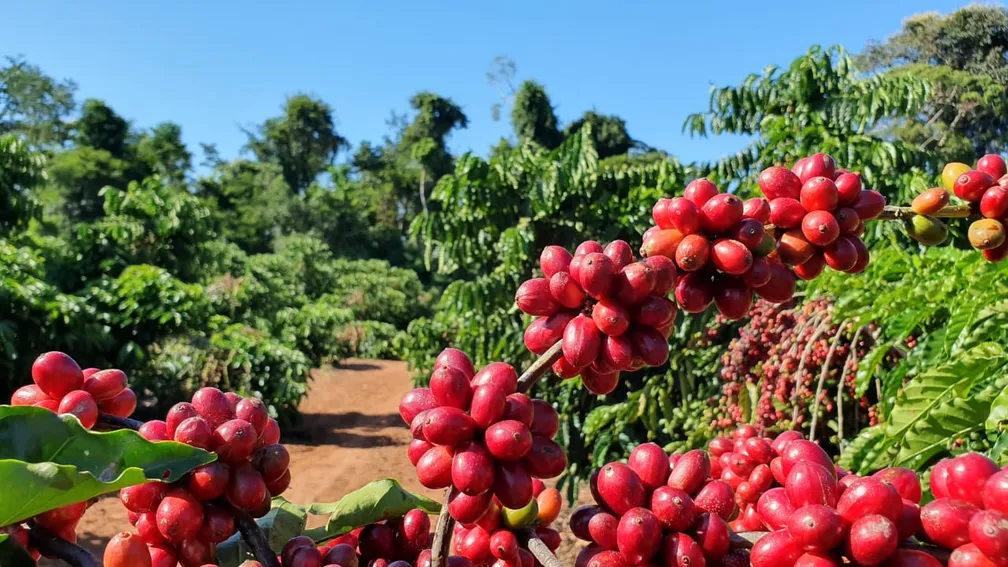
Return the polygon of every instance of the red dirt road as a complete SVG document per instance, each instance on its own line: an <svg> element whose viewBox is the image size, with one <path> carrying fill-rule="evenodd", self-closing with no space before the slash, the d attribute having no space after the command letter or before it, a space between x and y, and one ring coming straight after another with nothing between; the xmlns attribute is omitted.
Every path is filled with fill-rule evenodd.
<svg viewBox="0 0 1008 567"><path fill-rule="evenodd" d="M405 454L411 436L398 415L399 400L412 386L405 362L350 360L339 368L315 371L311 394L300 407L304 420L301 431L285 432L283 439L291 455L292 485L283 496L296 503L331 502L375 479L389 477L399 479L406 489L440 499L440 491L425 490L418 482L413 468ZM100 557L106 543L115 533L131 528L124 509L114 494L106 497L89 509L78 528L79 542ZM309 519L311 526L324 524L324 516Z"/></svg>

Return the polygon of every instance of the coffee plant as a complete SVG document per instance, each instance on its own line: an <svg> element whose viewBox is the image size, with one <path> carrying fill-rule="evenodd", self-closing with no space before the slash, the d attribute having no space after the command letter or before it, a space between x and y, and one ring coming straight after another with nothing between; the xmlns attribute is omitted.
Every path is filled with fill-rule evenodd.
<svg viewBox="0 0 1008 567"><path fill-rule="evenodd" d="M5 515L0 550L16 566L45 554L82 567L98 562L75 544L77 523L93 497L117 489L137 532L116 535L105 550L105 564L199 567L209 564L301 567L329 565L376 567L506 565L558 567L560 491L541 482L569 471L567 453L553 439L565 425L553 404L526 393L550 373L599 397L618 391L621 372L662 365L671 358L668 339L679 334L701 348L721 333L738 334L720 363L721 391L708 401L706 431L731 431L730 435L690 438L707 447L681 451L651 442L632 446L627 462L608 461L587 476L595 504L573 511L570 532L586 542L575 563L582 566L678 565L824 566L829 565L1008 565L1008 483L998 461L1008 460L1006 358L1003 347L987 338L1008 331L1003 287L997 256L986 255L987 264L966 264L963 251L945 248L914 257L893 247L871 258L860 238L871 219L899 221L906 234L920 244L937 245L943 240L922 235L923 217L942 233L944 220L983 215L990 223L967 230L971 245L986 252L1002 246L999 186L988 170L1005 175L1001 158L986 155L973 170L950 164L942 177L967 204L953 203L946 189L923 191L911 207L886 206L881 194L862 188L859 173L837 169L832 157L822 153L799 159L792 170L772 166L758 176L763 195L744 202L703 179L688 183L683 197L657 200L637 261L627 241L583 242L573 252L550 244L538 258L543 277L516 284L516 308L540 318L525 329L523 344L539 357L520 374L511 364L493 361L477 369L467 352L447 347L437 356L427 385L407 392L398 408L413 437L406 454L425 488L446 489L442 506L406 492L393 480L377 481L333 504L294 505L280 497L292 481L278 423L263 400L204 386L168 410L164 420L131 420L138 401L122 370L83 369L64 352L47 352L34 360L31 384L20 387L0 412L0 448L11 451L10 474L33 475L41 496ZM308 261L312 249L303 247L301 286L330 286L326 265ZM38 467L47 464L68 475L71 488L45 481ZM126 467L118 478L93 470L100 458ZM329 515L326 527L305 531L307 514ZM583 423L587 436L600 433L599 414L592 412ZM269 286L282 290L284 274L260 270ZM699 329L676 319L678 309L698 316ZM950 300L968 291L991 291L985 299ZM27 423L46 432L19 444ZM798 279L809 280L802 303L796 293ZM946 276L959 265L970 266L955 279ZM880 270L888 277L851 278ZM659 395L662 385L650 383L646 391ZM119 430L108 434L89 432L92 427ZM835 285L847 291L825 295Z"/></svg>

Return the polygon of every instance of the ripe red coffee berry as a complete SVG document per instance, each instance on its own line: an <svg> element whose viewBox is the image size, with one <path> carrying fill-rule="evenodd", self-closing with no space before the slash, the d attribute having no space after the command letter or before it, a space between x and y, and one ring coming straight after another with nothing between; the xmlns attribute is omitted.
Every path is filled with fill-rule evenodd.
<svg viewBox="0 0 1008 567"><path fill-rule="evenodd" d="M568 271L570 263L573 257L565 248L555 245L551 245L544 248L540 256L540 266L546 279L551 278L555 273Z"/></svg>
<svg viewBox="0 0 1008 567"><path fill-rule="evenodd" d="M579 269L579 282L584 290L591 296L597 299L602 299L608 296L613 288L614 277L619 270L608 257L601 253L593 253L585 256L581 262Z"/></svg>
<svg viewBox="0 0 1008 567"><path fill-rule="evenodd" d="M982 493L983 504L985 509L1001 512L1003 514L1008 514L1008 470L1003 470L989 477L984 486Z"/></svg>
<svg viewBox="0 0 1008 567"><path fill-rule="evenodd" d="M240 400L234 407L234 417L248 422L253 426L257 437L263 432L267 424L269 418L268 411L264 403L259 398L246 398Z"/></svg>
<svg viewBox="0 0 1008 567"><path fill-rule="evenodd" d="M848 522L852 522L858 517L870 514L882 515L894 522L898 521L902 508L902 500L899 494L892 484L873 477L866 477L855 480L843 493L836 506L838 511Z"/></svg>
<svg viewBox="0 0 1008 567"><path fill-rule="evenodd" d="M781 229L786 229L798 227L801 225L803 219L807 213L798 200L793 198L782 197L770 201L770 223Z"/></svg>
<svg viewBox="0 0 1008 567"><path fill-rule="evenodd" d="M798 168L795 172L803 184L812 178L820 176L833 179L836 171L836 165L834 160L829 154L823 153L817 153L807 157L802 167Z"/></svg>
<svg viewBox="0 0 1008 567"><path fill-rule="evenodd" d="M649 509L638 507L630 510L621 516L617 529L617 545L620 552L627 560L636 565L645 564L655 555L661 546L662 536L662 529L655 515Z"/></svg>
<svg viewBox="0 0 1008 567"><path fill-rule="evenodd" d="M594 307L592 311L592 319L595 323L597 328L604 334L612 336L617 336L622 334L630 327L630 315L622 305L615 301L601 300Z"/></svg>
<svg viewBox="0 0 1008 567"><path fill-rule="evenodd" d="M718 194L709 199L701 208L700 213L702 227L710 233L724 233L735 227L742 218L743 210L743 203L737 196L730 194Z"/></svg>
<svg viewBox="0 0 1008 567"><path fill-rule="evenodd" d="M675 261L678 267L683 270L688 272L697 271L706 265L710 254L710 242L705 236L698 234L690 234L683 238L676 249L675 257Z"/></svg>
<svg viewBox="0 0 1008 567"><path fill-rule="evenodd" d="M713 300L713 286L707 274L697 273L687 273L678 279L675 289L675 297L679 306L687 313L699 313L705 310Z"/></svg>
<svg viewBox="0 0 1008 567"><path fill-rule="evenodd" d="M130 388L126 388L115 396L109 399L98 402L98 407L100 411L116 417L125 418L131 416L136 407L137 401L135 393Z"/></svg>
<svg viewBox="0 0 1008 567"><path fill-rule="evenodd" d="M60 414L71 414L78 418L85 429L91 429L97 421L98 415L98 408L94 399L91 394L83 390L75 390L65 394L59 403L57 413Z"/></svg>
<svg viewBox="0 0 1008 567"><path fill-rule="evenodd" d="M870 567L881 563L895 552L898 545L898 533L894 523L889 519L879 515L868 515L857 518L851 525L849 538L847 544L849 556L858 564Z"/></svg>
<svg viewBox="0 0 1008 567"><path fill-rule="evenodd" d="M646 489L652 491L666 484L670 471L668 456L660 446L655 443L644 443L634 448L631 452L628 459L628 465L637 475Z"/></svg>
<svg viewBox="0 0 1008 567"><path fill-rule="evenodd" d="M886 203L886 199L879 192L872 190L864 190L859 194L858 199L852 206L862 221L876 218L884 210Z"/></svg>
<svg viewBox="0 0 1008 567"><path fill-rule="evenodd" d="M709 180L704 178L700 178L692 181L685 187L683 197L691 202L697 207L701 207L714 196L719 194L719 190L715 184Z"/></svg>
<svg viewBox="0 0 1008 567"><path fill-rule="evenodd" d="M106 546L103 556L103 567L151 567L151 557L146 545L140 537L129 532L120 532L113 537Z"/></svg>
<svg viewBox="0 0 1008 567"><path fill-rule="evenodd" d="M914 503L919 504L922 497L922 490L920 484L920 480L917 475L913 470L901 467L889 467L873 474L873 477L890 484L896 489L902 499L910 501Z"/></svg>
<svg viewBox="0 0 1008 567"><path fill-rule="evenodd" d="M581 368L588 366L596 359L601 348L602 334L593 320L585 315L579 315L572 320L565 329L562 346L564 357L571 365Z"/></svg>
<svg viewBox="0 0 1008 567"><path fill-rule="evenodd" d="M944 498L940 498L929 503L921 509L920 517L923 530L932 541L948 549L954 549L969 542L969 523L973 516L981 510L975 506L965 501Z"/></svg>
<svg viewBox="0 0 1008 567"><path fill-rule="evenodd" d="M831 179L824 177L814 177L803 184L800 196L800 203L806 211L831 211L837 207L839 196L837 187Z"/></svg>
<svg viewBox="0 0 1008 567"><path fill-rule="evenodd" d="M561 307L554 299L550 291L550 281L544 278L533 278L522 283L516 292L515 301L520 310L533 316L549 315L558 311Z"/></svg>
<svg viewBox="0 0 1008 567"><path fill-rule="evenodd" d="M932 470L930 481L931 490L936 499L949 497L948 486L947 486L952 459L942 459L936 464Z"/></svg>
<svg viewBox="0 0 1008 567"><path fill-rule="evenodd" d="M967 453L954 458L948 472L947 488L950 497L965 501L979 507L983 505L983 488L989 477L1000 471L998 465L985 456L977 453Z"/></svg>
<svg viewBox="0 0 1008 567"><path fill-rule="evenodd" d="M198 390L192 397L192 405L201 416L207 421L211 428L211 430L215 429L225 422L233 417L231 411L230 403L226 395L220 389L209 387L205 387Z"/></svg>
<svg viewBox="0 0 1008 567"><path fill-rule="evenodd" d="M954 182L953 189L956 196L964 200L972 202L980 201L985 191L996 183L991 175L982 171L974 170L970 170L959 176Z"/></svg>
<svg viewBox="0 0 1008 567"><path fill-rule="evenodd" d="M784 567L793 566L802 554L802 550L795 542L793 538L787 530L778 530L765 535L755 543L750 553L750 560L752 567Z"/></svg>
<svg viewBox="0 0 1008 567"><path fill-rule="evenodd" d="M1008 169L1004 160L1001 156L994 154L986 154L978 160L976 169L989 175L994 179L998 179L1008 173Z"/></svg>
<svg viewBox="0 0 1008 567"><path fill-rule="evenodd" d="M802 188L802 184L798 176L790 170L777 166L773 166L763 170L760 175L758 181L761 192L770 200L782 197L786 197L794 199L798 199Z"/></svg>
<svg viewBox="0 0 1008 567"><path fill-rule="evenodd" d="M664 529L671 531L685 531L693 524L697 514L693 499L683 490L662 485L653 491L650 501L650 508L653 512Z"/></svg>
<svg viewBox="0 0 1008 567"><path fill-rule="evenodd" d="M854 268L858 261L859 257L858 250L853 242L854 237L851 237L843 235L822 251L823 258L826 264L836 271L847 272Z"/></svg>
<svg viewBox="0 0 1008 567"><path fill-rule="evenodd" d="M32 368L32 379L46 395L55 400L60 400L67 394L72 391L81 389L84 379L83 374L78 364L71 357L64 353L56 351L41 354L34 362Z"/></svg>
<svg viewBox="0 0 1008 567"><path fill-rule="evenodd" d="M792 466L787 476L785 487L789 500L796 508L816 504L831 507L837 506L838 491L836 481L831 472L818 464L806 461L801 461Z"/></svg>
<svg viewBox="0 0 1008 567"><path fill-rule="evenodd" d="M769 201L764 198L756 197L748 199L743 202L743 218L748 219L753 219L763 224L769 223L770 209Z"/></svg>
<svg viewBox="0 0 1008 567"><path fill-rule="evenodd" d="M998 186L987 188L980 201L980 212L984 217L994 219L1001 219L1008 215L1008 190Z"/></svg>
<svg viewBox="0 0 1008 567"><path fill-rule="evenodd" d="M750 250L742 243L733 239L720 239L715 242L711 249L711 258L714 265L720 270L725 273L733 275L740 275L744 273L751 267L753 260L753 256Z"/></svg>
<svg viewBox="0 0 1008 567"><path fill-rule="evenodd" d="M204 449L210 449L212 435L213 433L207 421L201 417L193 417L185 420L179 424L175 430L174 440L181 443Z"/></svg>
<svg viewBox="0 0 1008 567"><path fill-rule="evenodd" d="M485 433L484 442L490 453L499 460L508 461L518 460L525 456L531 448L532 442L532 434L525 425L515 420L505 420L496 423L487 428Z"/></svg>
<svg viewBox="0 0 1008 567"><path fill-rule="evenodd" d="M989 511L981 511L974 515L969 524L969 534L971 542L988 558L998 565L1008 564L1008 516L999 512L987 510Z"/></svg>
<svg viewBox="0 0 1008 567"><path fill-rule="evenodd" d="M857 202L863 187L862 188L861 173L843 173L835 178L834 183L837 189L838 195L838 205L843 206L850 206Z"/></svg>
<svg viewBox="0 0 1008 567"><path fill-rule="evenodd" d="M598 475L598 491L601 498L600 502L617 515L621 516L632 508L644 506L646 498L646 490L637 475L626 464L615 462L603 466Z"/></svg>
<svg viewBox="0 0 1008 567"><path fill-rule="evenodd" d="M788 519L787 529L797 545L807 552L825 553L838 546L843 540L845 535L845 528L844 519L831 507L818 504L813 504L798 508Z"/></svg>
<svg viewBox="0 0 1008 567"><path fill-rule="evenodd" d="M125 373L120 370L114 369L98 371L85 379L82 389L92 395L97 402L113 398L119 394L127 387L128 383Z"/></svg>
<svg viewBox="0 0 1008 567"><path fill-rule="evenodd" d="M833 243L838 237L840 233L839 224L833 215L826 211L817 210L808 213L804 218L801 225L802 232L808 241L818 246L824 247Z"/></svg>
<svg viewBox="0 0 1008 567"><path fill-rule="evenodd" d="M663 565L671 567L688 567L700 565L705 565L705 560L703 550L691 537L684 533L672 533L665 536L662 541L661 554Z"/></svg>
<svg viewBox="0 0 1008 567"><path fill-rule="evenodd" d="M1000 567L985 556L974 544L970 543L959 547L953 551L948 560L948 567Z"/></svg>
<svg viewBox="0 0 1008 567"><path fill-rule="evenodd" d="M720 278L715 284L714 301L719 312L725 317L731 320L739 320L747 315L752 304L753 298L753 290L738 278Z"/></svg>
<svg viewBox="0 0 1008 567"><path fill-rule="evenodd" d="M248 462L232 467L230 482L226 491L226 496L229 502L238 508L246 511L253 510L262 503L268 492L262 475Z"/></svg>
<svg viewBox="0 0 1008 567"><path fill-rule="evenodd" d="M198 532L202 524L204 514L202 503L187 491L179 489L175 489L165 495L158 506L156 518L159 531L170 542L177 545L188 539L193 538Z"/></svg>
<svg viewBox="0 0 1008 567"><path fill-rule="evenodd" d="M165 421L168 434L173 438L177 427L185 420L194 417L200 417L199 413L189 402L180 402L171 407L167 412Z"/></svg>
<svg viewBox="0 0 1008 567"><path fill-rule="evenodd" d="M196 468L190 473L187 485L188 491L201 500L208 501L216 499L224 495L230 480L230 467L220 462L214 462Z"/></svg>

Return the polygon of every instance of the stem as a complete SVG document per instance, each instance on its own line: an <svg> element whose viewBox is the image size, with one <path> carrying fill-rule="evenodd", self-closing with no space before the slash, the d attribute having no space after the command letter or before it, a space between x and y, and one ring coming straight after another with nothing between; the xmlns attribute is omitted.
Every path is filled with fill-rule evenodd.
<svg viewBox="0 0 1008 567"><path fill-rule="evenodd" d="M128 418L123 418L104 413L100 413L98 417L98 423L107 427L107 430L126 429L130 429L136 431L145 423L143 422Z"/></svg>
<svg viewBox="0 0 1008 567"><path fill-rule="evenodd" d="M536 536L534 530L528 529L521 532L522 539L526 539L526 547L543 567L564 567L560 560L556 557L544 542Z"/></svg>
<svg viewBox="0 0 1008 567"><path fill-rule="evenodd" d="M257 560L265 567L281 567L276 554L270 548L266 538L255 521L247 512L237 509L222 499L216 503L225 508L234 516L237 527L244 541L252 550Z"/></svg>
<svg viewBox="0 0 1008 567"><path fill-rule="evenodd" d="M969 205L948 205L938 211L927 216L938 218L967 218L974 213ZM910 218L917 214L910 207L890 206L886 206L880 215L872 220L905 220Z"/></svg>
<svg viewBox="0 0 1008 567"><path fill-rule="evenodd" d="M831 344L821 371L817 387L813 401L812 414L810 428L810 440L815 442L815 437L818 417L819 402L832 361L847 324L849 320L845 320L837 327L837 332ZM843 372L841 369L841 377Z"/></svg>
<svg viewBox="0 0 1008 567"><path fill-rule="evenodd" d="M794 376L794 389L792 393L791 402L793 406L792 426L796 425L800 409L799 402L800 378L805 367L806 361L809 357L816 342L829 326L831 319L827 313L823 318L813 333L803 349L800 361ZM798 336L796 340L801 338Z"/></svg>
<svg viewBox="0 0 1008 567"><path fill-rule="evenodd" d="M841 370L841 374L837 388L838 424L838 446L842 451L845 446L843 432L844 427L843 418L843 390L846 386L845 381L848 366L857 359L857 345L861 334L867 327L863 325L856 330L850 343L850 351ZM857 404L852 396L852 400L856 412ZM855 426L857 419L855 415Z"/></svg>
<svg viewBox="0 0 1008 567"><path fill-rule="evenodd" d="M751 532L741 532L737 533L733 532L729 533L731 549L751 549L757 541L770 532L753 531Z"/></svg>
<svg viewBox="0 0 1008 567"><path fill-rule="evenodd" d="M47 529L33 524L29 530L29 540L32 546L44 555L54 557L61 560L74 567L101 567L101 563L86 550L76 544L63 539Z"/></svg>
<svg viewBox="0 0 1008 567"><path fill-rule="evenodd" d="M518 392L527 392L551 367L562 355L562 341L558 341L526 369L518 379Z"/></svg>
<svg viewBox="0 0 1008 567"><path fill-rule="evenodd" d="M450 549L451 533L454 527L454 520L448 512L448 506L450 498L451 488L445 491L445 499L436 525L431 549L432 553L431 562L431 567L442 567L446 564Z"/></svg>

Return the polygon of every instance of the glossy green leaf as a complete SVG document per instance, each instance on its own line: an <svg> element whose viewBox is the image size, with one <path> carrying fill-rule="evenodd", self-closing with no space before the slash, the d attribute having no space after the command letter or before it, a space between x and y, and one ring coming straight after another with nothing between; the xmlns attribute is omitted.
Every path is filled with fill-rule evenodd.
<svg viewBox="0 0 1008 567"><path fill-rule="evenodd" d="M990 411L985 424L986 430L997 431L1004 427L1008 428L1008 389L1004 389L994 400L991 405Z"/></svg>
<svg viewBox="0 0 1008 567"><path fill-rule="evenodd" d="M96 496L152 480L175 481L194 468L213 461L216 456L203 450L175 442L151 443L132 430L98 433L85 430L73 416L59 416L43 408L0 406L0 486L17 488L0 490L0 525L8 525L61 506L87 500Z"/></svg>
<svg viewBox="0 0 1008 567"><path fill-rule="evenodd" d="M348 494L335 503L313 504L303 508L309 514L330 516L324 529L311 532L313 539L320 541L346 533L358 527L390 518L400 517L410 510L418 508L430 514L438 514L441 508L440 504L426 497L414 494L405 490L396 479L381 479L372 482Z"/></svg>

